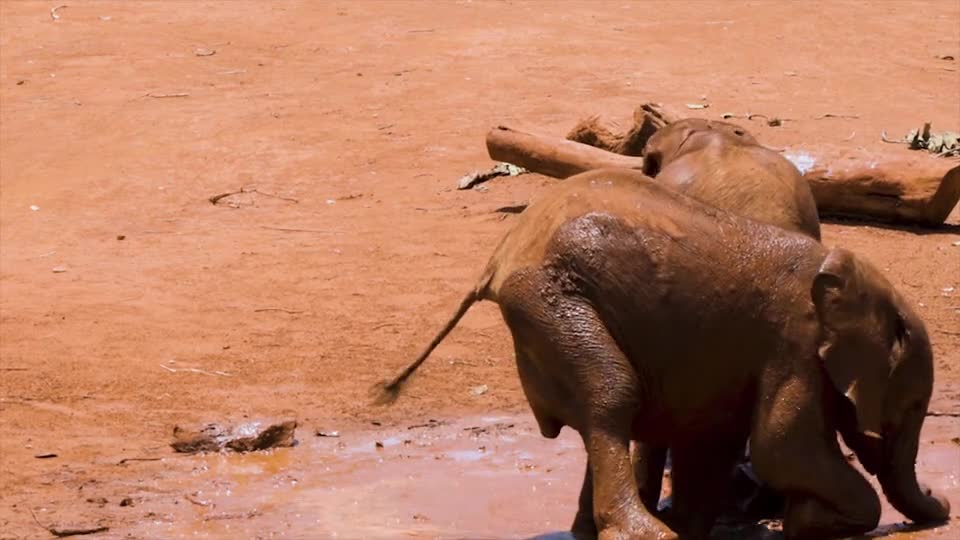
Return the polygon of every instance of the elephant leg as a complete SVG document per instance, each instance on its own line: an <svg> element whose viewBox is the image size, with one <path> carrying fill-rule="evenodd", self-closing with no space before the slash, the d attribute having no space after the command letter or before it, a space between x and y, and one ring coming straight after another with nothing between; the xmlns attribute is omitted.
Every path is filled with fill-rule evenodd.
<svg viewBox="0 0 960 540"><path fill-rule="evenodd" d="M656 515L662 484L667 449L638 442L633 448L631 454L635 476L641 501L649 512ZM591 540L596 538L597 534L596 524L593 517L593 493L591 468L588 460L579 499L578 510L571 531L577 540Z"/></svg>
<svg viewBox="0 0 960 540"><path fill-rule="evenodd" d="M640 500L632 468L629 449L629 425L625 425L620 429L600 423L589 426L582 434L589 458L593 483L594 520L597 525L600 540L676 540L678 536L645 508Z"/></svg>
<svg viewBox="0 0 960 540"><path fill-rule="evenodd" d="M658 507L667 452L667 448L662 448L638 442L633 448L631 454L635 476L641 501L649 512L656 515ZM593 493L591 468L588 460L579 499L578 510L571 531L577 540L590 540L596 538L597 532L596 524L593 517Z"/></svg>
<svg viewBox="0 0 960 540"><path fill-rule="evenodd" d="M501 310L524 360L532 364L520 372L522 385L529 401L548 405L561 422L576 429L583 439L590 469L589 476L593 497L581 496L582 506L592 499L593 517L601 540L666 540L678 537L644 508L640 500L632 465L629 446L634 418L641 399L636 370L617 345L593 307L583 300L570 297L535 279L526 282L518 281L509 282L501 290ZM538 373L536 380L526 380L530 373Z"/></svg>
<svg viewBox="0 0 960 540"><path fill-rule="evenodd" d="M649 512L656 513L658 509L667 454L667 449L641 442L637 442L634 447L632 455L635 476L641 500Z"/></svg>
<svg viewBox="0 0 960 540"><path fill-rule="evenodd" d="M669 518L670 525L679 532L684 540L703 539L708 538L713 525L731 496L730 472L742 455L745 437L713 438L693 444L672 447L672 506Z"/></svg>
<svg viewBox="0 0 960 540"><path fill-rule="evenodd" d="M593 482L592 478L591 465L588 458L586 465L586 469L578 503L578 510L571 528L571 532L577 540L594 540L597 536L597 529L593 514Z"/></svg>
<svg viewBox="0 0 960 540"><path fill-rule="evenodd" d="M678 538L673 532L645 508L640 499L630 452L630 444L634 418L641 399L636 370L624 355L592 309L578 306L576 318L563 317L564 328L560 358L567 359L557 363L576 375L575 387L579 402L585 404L580 431L588 455L593 491L593 513L600 540L665 540Z"/></svg>
<svg viewBox="0 0 960 540"><path fill-rule="evenodd" d="M831 506L823 499L816 497L801 495L788 497L784 520L784 535L787 540L808 540L834 538L846 538L850 536L857 536L870 530L874 529L879 518L879 500L877 500L877 517L870 515L872 511L866 508L858 509L858 513L854 513L847 509L843 511ZM877 499L875 493L872 498Z"/></svg>
<svg viewBox="0 0 960 540"><path fill-rule="evenodd" d="M776 410L776 402L772 402L767 410L759 410L754 420L754 429L751 435L751 458L758 475L774 489L786 495L787 499L784 523L784 535L789 540L821 540L859 535L874 529L879 522L881 507L877 494L863 476L847 462L838 444L835 431L826 424L823 407L807 399L803 406L794 405L798 401L786 398L781 401L790 405L782 410Z"/></svg>

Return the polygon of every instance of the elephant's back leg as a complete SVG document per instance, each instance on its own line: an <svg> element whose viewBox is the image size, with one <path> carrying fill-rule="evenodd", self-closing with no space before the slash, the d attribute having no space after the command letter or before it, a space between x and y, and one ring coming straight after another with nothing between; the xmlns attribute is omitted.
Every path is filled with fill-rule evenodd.
<svg viewBox="0 0 960 540"><path fill-rule="evenodd" d="M497 299L514 340L521 383L538 420L548 436L559 425L569 425L579 432L585 444L589 462L589 480L585 481L584 490L592 489L592 497L581 496L581 503L592 502L594 518L602 540L615 538L676 539L676 535L645 509L639 498L629 450L633 422L639 403L643 402L635 370L608 331L594 307L583 298L571 292L549 276L534 269L514 273L503 283Z"/></svg>

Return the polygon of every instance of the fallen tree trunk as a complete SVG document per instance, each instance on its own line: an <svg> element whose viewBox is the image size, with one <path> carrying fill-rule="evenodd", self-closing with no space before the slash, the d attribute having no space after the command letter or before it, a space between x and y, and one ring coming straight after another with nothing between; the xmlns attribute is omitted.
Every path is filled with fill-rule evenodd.
<svg viewBox="0 0 960 540"><path fill-rule="evenodd" d="M783 153L801 172L810 185L821 216L835 216L867 218L885 221L935 225L941 225L960 200L960 161L935 157L925 153L881 153L824 145L787 148Z"/></svg>
<svg viewBox="0 0 960 540"><path fill-rule="evenodd" d="M943 223L960 198L960 162L924 155L877 153L826 146L812 148L794 147L785 151L784 155L793 162L810 183L821 216L845 216L884 221L936 225ZM529 134L501 126L489 131L486 140L489 155L492 159L513 164L541 174L562 179L588 170L611 167L642 170L642 158L622 155L557 137Z"/></svg>

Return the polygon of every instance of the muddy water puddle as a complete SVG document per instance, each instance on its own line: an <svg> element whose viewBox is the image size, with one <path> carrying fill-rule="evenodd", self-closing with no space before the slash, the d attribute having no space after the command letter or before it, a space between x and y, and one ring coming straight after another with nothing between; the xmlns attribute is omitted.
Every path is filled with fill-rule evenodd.
<svg viewBox="0 0 960 540"><path fill-rule="evenodd" d="M567 528L574 514L585 461L581 442L576 433L566 429L557 440L542 439L532 420L522 416L467 418L409 428L372 427L358 431L341 431L338 437L315 437L309 427L298 430L299 446L249 454L218 454L171 459L165 472L151 482L137 484L144 493L153 493L151 510L130 534L134 537L159 538L531 538L570 538L558 532ZM960 436L956 418L930 418L926 426L918 467L923 481L948 495L955 516L960 516L960 445L951 439ZM885 504L882 526L874 535L915 539L960 538L960 526L956 521L936 529L913 531L901 524L903 518ZM780 538L779 533L759 528L717 531L716 538Z"/></svg>

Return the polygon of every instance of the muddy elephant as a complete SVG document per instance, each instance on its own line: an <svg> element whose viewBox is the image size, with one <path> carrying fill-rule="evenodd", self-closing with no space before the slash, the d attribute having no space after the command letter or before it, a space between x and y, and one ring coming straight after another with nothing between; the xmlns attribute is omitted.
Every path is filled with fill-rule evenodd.
<svg viewBox="0 0 960 540"><path fill-rule="evenodd" d="M778 153L763 146L743 128L732 123L694 118L688 118L669 124L657 132L647 141L644 150L643 172L689 196L716 207L820 239L820 225L816 204L809 186L794 165Z"/></svg>
<svg viewBox="0 0 960 540"><path fill-rule="evenodd" d="M733 123L696 118L688 118L667 125L652 136L645 145L643 171L660 182L710 205L746 217L778 226L820 240L821 234L818 213L811 189L793 164L777 153L761 145L746 129ZM667 449L638 444L634 455L642 501L653 511L658 506ZM749 509L763 517L772 517L782 510L783 498L761 485L730 502L732 513ZM748 459L734 471L739 485L752 484L755 477L749 469Z"/></svg>
<svg viewBox="0 0 960 540"><path fill-rule="evenodd" d="M521 385L543 436L554 439L565 425L580 433L589 459L573 531L603 539L674 539L677 535L640 502L628 445L634 439L673 449L673 482L685 515L697 517L674 525L692 538L707 536L729 472L749 437L754 464L760 477L789 498L783 528L788 539L835 538L869 531L878 524L881 502L869 483L846 460L835 436L838 430L869 472L878 476L889 502L916 523L945 520L950 509L947 501L918 484L914 464L933 381L933 354L922 322L878 270L846 250L829 250L811 238L716 209L673 191L633 170L597 170L578 175L552 188L526 210L501 241L477 283L426 349L395 378L377 386L382 403L396 398L402 386L477 300L495 301L512 335Z"/></svg>

